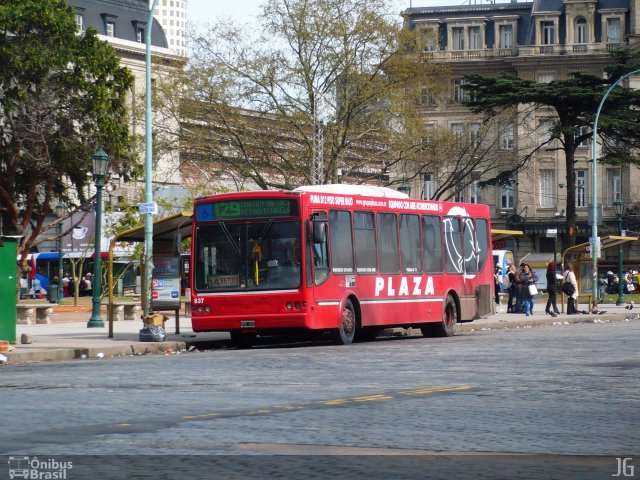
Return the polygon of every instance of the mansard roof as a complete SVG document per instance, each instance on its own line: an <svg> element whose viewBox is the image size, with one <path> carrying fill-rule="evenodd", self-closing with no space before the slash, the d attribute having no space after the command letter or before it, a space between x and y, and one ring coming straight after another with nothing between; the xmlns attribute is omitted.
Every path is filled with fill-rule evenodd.
<svg viewBox="0 0 640 480"><path fill-rule="evenodd" d="M148 0L68 0L68 4L76 8L76 13L82 14L84 27L94 27L101 35L106 35L106 21L115 22L115 38L137 42L137 28L143 28L146 32L149 9ZM168 43L163 29L160 23L154 18L151 33L151 45L168 49Z"/></svg>

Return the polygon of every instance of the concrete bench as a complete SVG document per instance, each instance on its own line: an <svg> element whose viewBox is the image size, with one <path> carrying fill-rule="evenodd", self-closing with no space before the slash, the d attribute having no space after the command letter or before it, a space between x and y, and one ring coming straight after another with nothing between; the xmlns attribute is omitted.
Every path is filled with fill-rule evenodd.
<svg viewBox="0 0 640 480"><path fill-rule="evenodd" d="M51 313L53 312L53 308L56 304L46 303L48 304L20 304L16 305L17 315L17 324L32 324L32 319L35 312L36 324L51 324Z"/></svg>
<svg viewBox="0 0 640 480"><path fill-rule="evenodd" d="M129 320L135 320L142 309L139 302L125 301L121 301L117 302L113 302L112 307L112 317L114 321ZM108 303L104 303L102 304L108 306Z"/></svg>

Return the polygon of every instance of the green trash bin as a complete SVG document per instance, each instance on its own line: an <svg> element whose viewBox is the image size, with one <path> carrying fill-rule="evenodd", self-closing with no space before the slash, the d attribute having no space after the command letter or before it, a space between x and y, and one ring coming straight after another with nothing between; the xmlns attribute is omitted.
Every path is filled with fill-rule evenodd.
<svg viewBox="0 0 640 480"><path fill-rule="evenodd" d="M3 301L0 301L0 340L4 340L14 343L16 340L16 330L17 314L16 310L17 276L17 268L16 264L17 252L17 238L0 237L0 297Z"/></svg>
<svg viewBox="0 0 640 480"><path fill-rule="evenodd" d="M59 300L58 296L59 288L57 284L49 284L47 291L47 300L51 303L58 303Z"/></svg>

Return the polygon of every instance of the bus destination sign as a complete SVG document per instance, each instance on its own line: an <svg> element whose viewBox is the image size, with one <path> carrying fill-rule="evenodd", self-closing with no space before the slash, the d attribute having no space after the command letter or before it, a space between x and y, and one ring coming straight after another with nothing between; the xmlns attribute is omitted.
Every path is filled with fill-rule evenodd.
<svg viewBox="0 0 640 480"><path fill-rule="evenodd" d="M248 199L246 200L234 200L203 203L196 206L196 221L205 221L230 220L248 218L269 218L298 216L298 205L297 200L289 199Z"/></svg>

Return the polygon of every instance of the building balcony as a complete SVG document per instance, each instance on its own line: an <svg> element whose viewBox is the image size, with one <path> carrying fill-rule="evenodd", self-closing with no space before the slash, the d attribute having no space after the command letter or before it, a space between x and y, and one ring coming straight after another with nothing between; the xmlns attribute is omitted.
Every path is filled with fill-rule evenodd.
<svg viewBox="0 0 640 480"><path fill-rule="evenodd" d="M585 44L565 44L543 45L530 45L511 48L494 48L467 50L452 50L426 51L422 52L422 61L454 61L480 59L531 56L558 55L588 55L594 53L602 53L614 51L626 47L627 43L589 43Z"/></svg>

